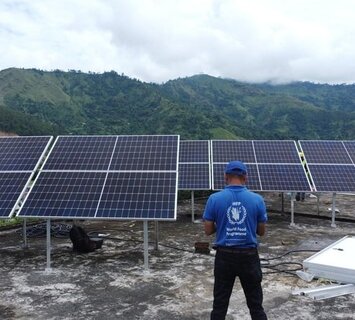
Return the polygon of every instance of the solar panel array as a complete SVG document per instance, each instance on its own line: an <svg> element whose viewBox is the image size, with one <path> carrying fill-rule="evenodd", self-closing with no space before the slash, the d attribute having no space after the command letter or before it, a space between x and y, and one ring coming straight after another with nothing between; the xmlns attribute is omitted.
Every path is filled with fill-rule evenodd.
<svg viewBox="0 0 355 320"><path fill-rule="evenodd" d="M177 183L180 190L198 190L211 189L211 163L212 165L212 189L222 189L224 185L224 168L229 161L238 160L245 162L248 167L248 188L257 191L310 191L311 187L294 141L252 140L233 141L229 140L195 141L189 140L179 142L179 137L175 135L166 136L62 136L58 137L19 213L20 217L127 219L142 219L167 220L176 218ZM16 209L43 157L52 137L0 137L0 217L10 217ZM300 145L309 169L309 175L313 182L315 191L332 192L355 192L355 141L320 141L300 140Z"/></svg>
<svg viewBox="0 0 355 320"><path fill-rule="evenodd" d="M180 141L179 160L179 190L207 190L211 189L210 166L210 149L208 140L187 140L183 141Z"/></svg>
<svg viewBox="0 0 355 320"><path fill-rule="evenodd" d="M323 141L301 140L299 142L309 169L309 173L313 181L315 191L322 192L355 192L355 141Z"/></svg>
<svg viewBox="0 0 355 320"><path fill-rule="evenodd" d="M297 147L294 141L285 140L281 141L277 140L241 140L237 141L225 140L212 140L212 154L213 186L214 190L222 189L225 185L223 172L226 165L229 161L238 160L242 161L248 166L248 177L246 185L249 189L256 191L310 191L311 188L298 153Z"/></svg>
<svg viewBox="0 0 355 320"><path fill-rule="evenodd" d="M71 218L130 219L161 220L172 220L176 218L178 153L179 143L179 136L62 136L58 137L19 214L20 217Z"/></svg>
<svg viewBox="0 0 355 320"><path fill-rule="evenodd" d="M0 137L0 218L8 218L12 216L33 175L43 157L45 152L48 147L52 137L48 136L19 137L16 136L12 137Z"/></svg>

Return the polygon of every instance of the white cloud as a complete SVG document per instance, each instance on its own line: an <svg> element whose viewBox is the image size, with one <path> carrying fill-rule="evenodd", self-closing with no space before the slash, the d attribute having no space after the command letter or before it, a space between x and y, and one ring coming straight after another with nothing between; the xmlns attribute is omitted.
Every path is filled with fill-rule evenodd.
<svg viewBox="0 0 355 320"><path fill-rule="evenodd" d="M0 69L11 67L39 68L48 70L57 69L71 69L100 72L114 70L145 81L160 82L203 72L217 76L233 78L246 81L279 81L304 80L333 83L355 82L355 22L352 16L355 4L352 0L295 1L287 0L141 0L74 0L54 1L38 0L2 0L0 6Z"/></svg>

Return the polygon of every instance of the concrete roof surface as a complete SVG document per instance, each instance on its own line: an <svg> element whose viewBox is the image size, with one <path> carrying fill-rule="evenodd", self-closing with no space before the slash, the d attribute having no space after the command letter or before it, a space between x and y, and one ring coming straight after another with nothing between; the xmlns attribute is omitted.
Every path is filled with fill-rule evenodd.
<svg viewBox="0 0 355 320"><path fill-rule="evenodd" d="M82 221L78 223L88 232L95 231L109 235L109 239L105 239L102 248L88 254L77 254L72 251L72 245L69 238L52 238L52 272L46 272L46 238L28 238L29 248L23 250L21 231L14 229L0 232L0 319L52 320L67 319L95 319L106 320L113 319L172 320L209 319L212 303L214 250L209 255L194 253L194 244L198 241L213 243L214 238L204 236L202 223L191 223L190 203L182 200L178 207L178 218L176 222L160 222L159 251L151 243L149 253L149 271L143 268L143 223L135 221ZM317 200L307 197L305 202L296 202L296 211L307 213L311 216L295 215L295 226L290 227L290 213L280 213L280 198L278 194L265 194L269 216L266 236L260 239L260 258L272 258L293 250L320 250L346 235L355 235L355 223L337 221L337 228L332 228L329 221L331 201L331 195L327 194L320 198L320 216L327 216L327 219L318 219ZM293 289L329 285L328 279L319 279L308 282L286 272L276 272L272 269L263 268L264 307L269 319L316 320L355 319L355 295L351 294L325 300L315 301L308 297L291 295ZM230 302L227 319L250 319L244 295L237 280ZM337 196L337 207L340 212L338 216L351 219L354 214L355 196ZM315 253L303 251L288 254L281 258L269 261L270 264L289 262L299 263ZM198 216L202 213L206 199L196 199L195 209ZM149 223L149 240L154 241L154 223ZM293 268L298 265L278 265L279 269ZM289 210L289 204L286 198L285 211Z"/></svg>

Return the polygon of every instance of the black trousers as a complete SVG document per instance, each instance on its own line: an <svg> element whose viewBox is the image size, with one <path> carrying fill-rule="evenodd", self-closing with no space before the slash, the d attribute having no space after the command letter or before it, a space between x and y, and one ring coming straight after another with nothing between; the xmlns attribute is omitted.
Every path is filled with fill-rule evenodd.
<svg viewBox="0 0 355 320"><path fill-rule="evenodd" d="M244 292L252 320L265 320L267 317L262 306L263 299L262 286L261 288L262 275L259 257L256 248L254 251L238 252L225 252L219 249L218 248L215 259L214 278L215 276L214 291L214 296L213 309L211 313L211 320L224 320L227 313L230 298L236 277L239 277L240 282Z"/></svg>

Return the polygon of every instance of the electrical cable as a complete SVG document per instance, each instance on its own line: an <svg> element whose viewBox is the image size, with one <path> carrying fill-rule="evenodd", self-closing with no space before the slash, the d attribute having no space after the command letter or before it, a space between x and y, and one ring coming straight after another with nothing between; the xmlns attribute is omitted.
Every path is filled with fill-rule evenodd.
<svg viewBox="0 0 355 320"><path fill-rule="evenodd" d="M282 262L274 264L270 264L270 261L280 259L292 253L307 252L317 252L320 250L302 249L298 249L294 250L291 250L284 253L278 256L269 258L260 258L261 266L261 268L273 270L271 271L266 271L262 273L265 274L285 273L293 276L297 276L296 272L303 269L303 265L301 263L295 262ZM280 266L286 266L289 265L296 265L299 267L290 269L289 268L283 269L277 268Z"/></svg>
<svg viewBox="0 0 355 320"><path fill-rule="evenodd" d="M51 235L57 238L65 238L69 237L69 233L72 226L71 224L59 223L52 223L51 226ZM26 229L26 236L30 238L39 237L45 237L46 235L47 230L47 226L45 222L44 223L40 223L30 226L29 225ZM123 229L105 229L105 232L110 231L128 232L132 232L131 230ZM97 232L93 231L92 232L88 232L88 235L97 236L102 233ZM15 232L20 233L24 232L23 231L22 227Z"/></svg>
<svg viewBox="0 0 355 320"><path fill-rule="evenodd" d="M272 266L262 266L262 268L269 269L273 271L263 271L263 274L268 275L266 274L284 273L291 274L289 275L295 276L297 275L296 272L303 269L302 265L296 268L289 268L283 269L275 268ZM295 264L300 265L297 263L289 263L291 264Z"/></svg>
<svg viewBox="0 0 355 320"><path fill-rule="evenodd" d="M267 258L260 258L261 261L267 261L279 259L287 255L292 253L303 252L317 252L320 250L304 249L295 249L297 250L292 250L288 251L285 253L275 257Z"/></svg>
<svg viewBox="0 0 355 320"><path fill-rule="evenodd" d="M72 226L68 224L60 223L54 223L56 224L51 224L51 235L57 238L67 238L69 235L70 230ZM47 227L46 223L40 223L26 228L26 235L28 238L41 237L46 237ZM24 230L20 229L16 231L18 232L16 233L22 233L23 231Z"/></svg>

